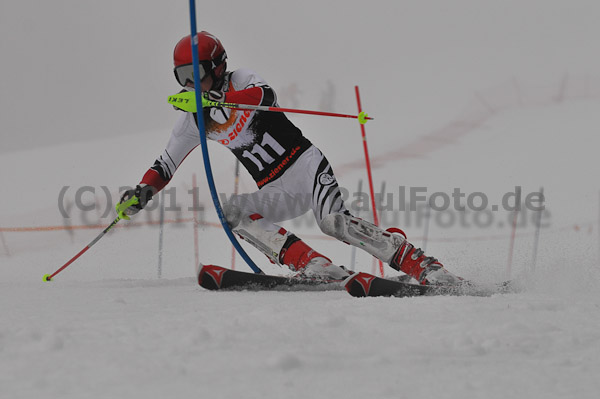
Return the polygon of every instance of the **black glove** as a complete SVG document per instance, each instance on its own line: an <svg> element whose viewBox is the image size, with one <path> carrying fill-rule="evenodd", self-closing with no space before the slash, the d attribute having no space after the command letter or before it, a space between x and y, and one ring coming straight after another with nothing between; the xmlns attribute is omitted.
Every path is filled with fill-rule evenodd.
<svg viewBox="0 0 600 399"><path fill-rule="evenodd" d="M154 188L147 185L142 186L138 184L134 189L130 189L124 192L119 202L116 207L117 213L121 215L126 219L130 219L127 216L133 215L137 213L146 206L148 202L152 199L154 192ZM138 200L127 206L124 204L126 203L134 197Z"/></svg>
<svg viewBox="0 0 600 399"><path fill-rule="evenodd" d="M220 102L225 102L225 95L226 94L221 91L213 90L211 90L207 92L203 92L202 95L206 100Z"/></svg>
<svg viewBox="0 0 600 399"><path fill-rule="evenodd" d="M205 107L205 116L208 115L212 119L219 124L223 124L227 122L229 118L231 113L231 109L223 107ZM225 93L215 90L211 90L207 92L203 92L203 106L204 106L204 100L220 102L226 102Z"/></svg>

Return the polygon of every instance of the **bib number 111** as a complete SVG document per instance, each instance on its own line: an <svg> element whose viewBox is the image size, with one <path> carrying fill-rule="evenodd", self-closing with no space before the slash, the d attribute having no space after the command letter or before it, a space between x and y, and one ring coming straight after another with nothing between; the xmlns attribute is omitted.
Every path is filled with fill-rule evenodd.
<svg viewBox="0 0 600 399"><path fill-rule="evenodd" d="M263 171L265 167L264 164L268 165L274 162L275 160L265 149L266 146L270 147L274 152L281 156L286 150L268 133L264 133L262 141L260 145L257 143L254 145L251 151L245 150L242 154L243 157L248 159L252 161L257 166L259 171Z"/></svg>

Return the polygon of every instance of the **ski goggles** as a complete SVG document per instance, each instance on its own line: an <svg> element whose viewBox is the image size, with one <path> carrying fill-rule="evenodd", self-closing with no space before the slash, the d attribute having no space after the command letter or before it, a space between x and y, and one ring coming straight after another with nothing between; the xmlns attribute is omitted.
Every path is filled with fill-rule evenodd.
<svg viewBox="0 0 600 399"><path fill-rule="evenodd" d="M186 65L181 65L175 68L174 71L175 76L179 84L184 87L186 86L188 82L194 83L194 77L193 64L184 64ZM199 66L200 82L210 73L211 69L212 63L209 62L205 63L200 63Z"/></svg>

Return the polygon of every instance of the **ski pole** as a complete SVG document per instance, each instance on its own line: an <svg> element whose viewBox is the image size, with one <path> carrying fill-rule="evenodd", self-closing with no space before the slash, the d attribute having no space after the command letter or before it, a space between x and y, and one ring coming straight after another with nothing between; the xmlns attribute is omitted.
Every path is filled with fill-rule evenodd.
<svg viewBox="0 0 600 399"><path fill-rule="evenodd" d="M158 256L157 277L160 279L162 276L163 250L164 228L164 220L165 210L164 206L165 198L165 191L161 191L160 202L159 225L159 235Z"/></svg>
<svg viewBox="0 0 600 399"><path fill-rule="evenodd" d="M369 120L373 120L374 118L368 116L366 112L362 111L357 115L353 115L327 112L296 109L265 106L245 104L231 103L203 100L203 107L219 107L243 110L253 110L275 112L281 112L305 114L357 119L361 124L365 124ZM196 102L194 96L194 92L189 92L185 91L168 97L168 103L187 112L197 112Z"/></svg>
<svg viewBox="0 0 600 399"><path fill-rule="evenodd" d="M130 199L124 203L117 205L117 210L118 216L93 240L84 248L72 258L56 271L52 274L45 274L43 277L43 281L51 281L53 277L69 266L71 264L94 245L97 242L109 231L122 219L130 220L130 217L124 213L125 209L132 205L136 204L140 201L135 196Z"/></svg>

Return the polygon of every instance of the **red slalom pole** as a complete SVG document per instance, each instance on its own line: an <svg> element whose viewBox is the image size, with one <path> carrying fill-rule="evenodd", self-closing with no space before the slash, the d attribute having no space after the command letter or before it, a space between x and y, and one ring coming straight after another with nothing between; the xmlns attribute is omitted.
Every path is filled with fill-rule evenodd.
<svg viewBox="0 0 600 399"><path fill-rule="evenodd" d="M373 210L374 225L379 226L379 222L377 213L375 200L371 167L368 149L366 137L366 132L365 128L364 123L360 123L362 137L365 156L366 166L368 178L371 199L371 203ZM359 115L363 112L359 92L359 88L356 84L355 89ZM383 262L379 259L379 267L380 273L383 278L384 272Z"/></svg>
<svg viewBox="0 0 600 399"><path fill-rule="evenodd" d="M120 215L115 218L111 224L107 227L93 240L84 248L77 254L51 275L47 274L43 276L43 281L51 281L53 277L60 273L60 272L66 268L82 255L94 245L98 241L111 229L115 226L122 217Z"/></svg>

